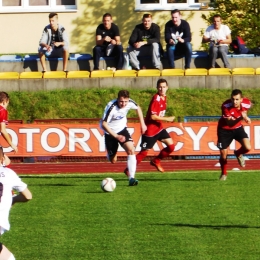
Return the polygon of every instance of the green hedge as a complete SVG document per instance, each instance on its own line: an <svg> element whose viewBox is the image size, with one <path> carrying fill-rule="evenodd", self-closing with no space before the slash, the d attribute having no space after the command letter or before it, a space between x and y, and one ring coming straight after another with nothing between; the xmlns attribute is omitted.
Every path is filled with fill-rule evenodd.
<svg viewBox="0 0 260 260"><path fill-rule="evenodd" d="M77 90L71 89L50 91L30 92L9 92L10 97L9 114L9 119L21 119L25 121L37 119L53 119L76 118L100 118L107 102L117 97L119 88L108 88L106 89L93 89ZM230 97L231 90L187 89L182 89L169 89L167 95L167 115L179 116L182 118L185 116L200 116L205 115L212 116L221 115L220 107L223 102ZM139 89L130 90L131 98L137 102L142 108L144 114L145 114L152 96L156 91L155 87L154 89L138 90ZM249 90L243 90L243 94L253 102L253 106L248 115L259 115L260 107L259 101L260 99L260 89L253 89ZM129 114L130 117L135 117L136 113L132 110Z"/></svg>

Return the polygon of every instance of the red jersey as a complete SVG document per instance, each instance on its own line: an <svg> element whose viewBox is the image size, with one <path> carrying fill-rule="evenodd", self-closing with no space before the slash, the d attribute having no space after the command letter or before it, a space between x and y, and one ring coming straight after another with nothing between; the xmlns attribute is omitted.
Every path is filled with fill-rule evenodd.
<svg viewBox="0 0 260 260"><path fill-rule="evenodd" d="M162 117L165 115L166 109L166 96L164 96L164 99L161 98L158 93L154 95L151 101L146 115L145 121L146 127L147 125L147 130L144 134L144 135L149 136L153 136L159 133L163 128L162 122L160 121L154 120L150 117L153 115L156 115Z"/></svg>
<svg viewBox="0 0 260 260"><path fill-rule="evenodd" d="M245 98L243 98L241 103L240 108L235 108L232 103L231 99L227 100L223 103L221 108L222 110L222 116L219 120L218 125L218 127L226 129L234 129L238 128L242 126L242 120L238 122L233 126L228 126L225 119L231 117L235 118L236 119L240 117L242 117L242 111L246 111L250 109L251 105L251 103L249 99Z"/></svg>
<svg viewBox="0 0 260 260"><path fill-rule="evenodd" d="M8 124L8 112L4 107L0 105L0 123L5 122L3 123Z"/></svg>

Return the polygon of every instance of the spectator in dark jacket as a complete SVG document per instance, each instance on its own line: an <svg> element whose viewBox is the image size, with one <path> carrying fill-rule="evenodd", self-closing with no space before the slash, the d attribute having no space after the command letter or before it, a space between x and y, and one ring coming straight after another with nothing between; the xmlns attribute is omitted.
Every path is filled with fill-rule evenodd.
<svg viewBox="0 0 260 260"><path fill-rule="evenodd" d="M110 56L115 57L116 61L116 68L117 70L121 70L124 62L123 49L120 36L119 29L117 25L113 23L112 16L110 13L105 13L103 16L103 23L98 26L96 30L96 45L93 50L93 54L94 70L99 70L99 63L100 57L106 57Z"/></svg>
<svg viewBox="0 0 260 260"><path fill-rule="evenodd" d="M181 19L181 15L179 10L175 9L175 10L171 11L171 14L172 20L168 21L165 26L165 40L167 44L167 52L168 60L170 68L175 68L174 59L176 55L179 56L183 56L184 54L185 60L185 69L190 68L191 58L192 54L191 37L191 33L189 23L186 21Z"/></svg>
<svg viewBox="0 0 260 260"><path fill-rule="evenodd" d="M160 69L160 27L156 24L152 22L152 14L144 14L143 16L142 23L137 25L133 31L129 40L129 46L127 50L129 55L130 61L131 66L136 70L140 70L140 63L137 56L146 56L151 55L152 59L153 66L158 69Z"/></svg>

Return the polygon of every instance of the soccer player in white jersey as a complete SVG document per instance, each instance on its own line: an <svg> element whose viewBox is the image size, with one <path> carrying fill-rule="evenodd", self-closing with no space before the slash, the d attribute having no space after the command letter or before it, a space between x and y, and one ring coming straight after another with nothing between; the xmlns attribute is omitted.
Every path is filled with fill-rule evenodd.
<svg viewBox="0 0 260 260"><path fill-rule="evenodd" d="M120 90L118 93L118 98L109 102L106 107L101 121L101 126L105 133L105 142L107 153L108 158L111 163L115 163L117 160L117 152L119 143L123 147L127 154L127 165L129 172L128 176L129 180L129 186L133 186L138 184L138 180L135 179L136 165L135 146L134 148L133 140L130 135L127 129L127 114L130 109L135 109L137 112L141 126L141 131L142 135L146 130L146 126L144 122L143 114L141 108L131 99L128 90Z"/></svg>
<svg viewBox="0 0 260 260"><path fill-rule="evenodd" d="M15 172L9 168L4 167L4 156L3 149L4 148L0 147L0 236L6 231L10 229L9 217L9 213L12 205L18 202L26 202L32 199L32 193L28 190L27 185L23 182L21 180ZM4 245L0 243L0 260L15 260L14 256ZM13 189L19 192L19 194L15 196L12 195L12 191Z"/></svg>

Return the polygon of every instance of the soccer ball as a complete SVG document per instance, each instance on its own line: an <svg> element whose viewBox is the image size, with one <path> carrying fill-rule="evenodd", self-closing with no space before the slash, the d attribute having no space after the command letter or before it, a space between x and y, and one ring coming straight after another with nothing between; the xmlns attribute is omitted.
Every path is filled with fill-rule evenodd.
<svg viewBox="0 0 260 260"><path fill-rule="evenodd" d="M102 180L101 185L101 189L106 192L110 192L114 191L114 190L116 187L116 182L111 178L106 178Z"/></svg>

